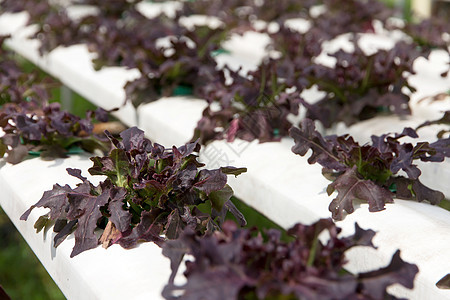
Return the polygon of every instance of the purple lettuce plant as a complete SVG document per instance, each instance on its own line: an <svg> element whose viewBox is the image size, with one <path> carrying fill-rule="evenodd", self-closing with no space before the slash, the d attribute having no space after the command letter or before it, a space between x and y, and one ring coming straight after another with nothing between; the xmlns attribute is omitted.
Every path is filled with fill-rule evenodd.
<svg viewBox="0 0 450 300"><path fill-rule="evenodd" d="M5 104L0 110L0 127L3 131L4 135L0 137L0 158L7 154L6 161L13 164L19 163L28 156L30 152L40 155L44 159L49 160L60 157L66 157L71 147L78 147L85 151L92 153L96 150L107 152L109 148L104 136L97 135L93 134L93 118L103 122L107 121L108 113L99 107L95 112L89 110L86 114L86 118L82 119L74 115L60 109L60 103L53 103L39 107L33 106L26 102L22 102L18 104Z"/></svg>
<svg viewBox="0 0 450 300"><path fill-rule="evenodd" d="M372 241L375 231L361 229L356 223L354 236L338 237L340 230L330 219L322 219L309 226L297 224L287 232L294 239L287 242L282 240L280 231L272 229L265 232L266 239L255 229L240 229L232 222L225 223L222 232L200 238L192 231L186 230L178 240L167 242L163 247L163 254L171 259L172 275L169 282L163 290L163 296L167 299L182 299L186 300L211 299L308 299L314 300L327 299L397 299L387 293L387 286L397 283L407 288L413 288L413 282L418 270L417 266L403 261L400 257L400 251L395 252L388 266L377 270L356 274L345 272L346 259L344 254L350 249L356 246L374 247ZM188 281L181 286L173 283L184 253L194 256L187 259L185 275ZM326 232L331 237L324 243L319 235Z"/></svg>
<svg viewBox="0 0 450 300"><path fill-rule="evenodd" d="M308 160L309 164L318 163L323 167L323 175L334 182L328 185L327 191L330 196L336 189L337 195L330 204L329 209L332 214L333 219L340 220L344 218L344 212L351 214L354 210L353 203L354 199L367 201L371 212L382 211L385 207L385 203L392 203L394 197L401 199L412 199L420 202L426 200L433 204L438 204L444 197L443 193L432 189L422 184L419 178L421 172L414 162L419 160L426 162L442 162L444 158L450 156L450 144L448 140L431 143L425 142L420 142L415 145L408 143L402 143L398 140L404 137L418 138L417 133L411 128L405 128L401 134L390 135L372 136L372 144L359 145L350 135L324 137L315 130L314 122L309 119L304 119L298 128L293 127L290 131L290 136L296 141L291 151L303 157L311 149L312 153ZM407 177L397 174L401 170L406 173Z"/></svg>
<svg viewBox="0 0 450 300"><path fill-rule="evenodd" d="M434 49L441 49L449 52L450 43L450 39L448 36L448 32L450 32L450 25L447 20L441 18L433 17L433 18L423 20L417 23L407 23L404 27L400 28L390 28L393 29L399 29L405 32L412 40L414 44L418 46L423 56L428 57L429 53Z"/></svg>
<svg viewBox="0 0 450 300"><path fill-rule="evenodd" d="M67 169L69 174L78 178L82 181L76 188L55 184L52 190L45 192L40 200L22 215L21 219L26 220L34 207L49 207L51 212L39 218L35 225L38 231L54 220L55 224L53 229L57 234L54 239L55 248L72 232L75 236L75 243L71 257L89 249L96 248L101 242L105 248L112 244L119 244L126 249L132 247L141 241L152 241L159 244L168 239L175 239L187 227L200 235L219 230L227 212L231 212L241 224L245 225L245 219L230 200L233 194L232 190L227 184L227 174L240 175L246 168L223 167L216 170L198 169L204 165L198 162L196 153L200 147L196 141L177 148L167 149L146 139L143 131L135 127L122 131L120 138L115 138L106 132L115 148L106 156L91 158L93 165L89 170L90 175L102 175L107 177L97 185L92 184L89 180L81 175L81 169ZM96 234L96 229L101 231L100 239Z"/></svg>
<svg viewBox="0 0 450 300"><path fill-rule="evenodd" d="M327 129L341 120L348 126L362 120L371 118L384 112L402 115L410 114L408 93L404 90L414 91L415 90L407 81L408 74L414 74L412 66L414 61L419 55L413 45L399 42L390 50L381 50L371 55L366 55L362 49L354 42L355 51L351 53L340 50L331 56L337 58L336 66L332 68L319 65L312 68L307 76L311 85L316 84L319 90L326 92L325 96L317 102L313 104L303 101L303 105L307 108L307 117L320 121Z"/></svg>
<svg viewBox="0 0 450 300"><path fill-rule="evenodd" d="M317 16L310 16L314 28L320 30L325 39L329 40L346 33L357 33L374 32L373 22L376 20L385 24L388 18L394 16L394 11L378 0L370 0L366 1L354 0L345 1L345 2L337 0L320 0L315 2L315 4L323 4L324 6L323 13Z"/></svg>
<svg viewBox="0 0 450 300"><path fill-rule="evenodd" d="M4 42L10 36L0 36L0 105L8 103L18 103L28 101L30 106L38 106L44 103L47 103L50 98L50 89L58 86L58 83L48 77L39 76L38 72L34 71L29 72L24 71L14 58L12 52L4 48Z"/></svg>
<svg viewBox="0 0 450 300"><path fill-rule="evenodd" d="M127 97L136 106L144 102L154 101L162 96L172 96L178 87L185 87L191 91L192 95L200 97L204 95L204 85L210 82L219 80L225 82L223 70L219 70L216 62L213 57L213 52L220 49L220 44L226 37L226 33L220 29L211 29L205 26L197 26L191 31L185 31L180 37L171 37L169 46L163 47L149 47L142 50L144 58L137 67L143 75L137 80L127 83L126 87Z"/></svg>
<svg viewBox="0 0 450 300"><path fill-rule="evenodd" d="M203 87L204 98L213 104L204 110L202 119L198 123L193 138L199 138L203 144L216 139L226 139L232 142L236 137L248 141L257 139L261 142L279 140L281 136L286 136L292 124L288 119L288 115L298 115L299 111L300 98L296 91L289 91L290 85L279 78L278 74L280 66L277 61L271 60L261 64L257 70L249 72L247 78L240 75L238 71L228 70L233 83L227 85L217 80L208 84ZM213 109L212 105L219 105L221 109Z"/></svg>

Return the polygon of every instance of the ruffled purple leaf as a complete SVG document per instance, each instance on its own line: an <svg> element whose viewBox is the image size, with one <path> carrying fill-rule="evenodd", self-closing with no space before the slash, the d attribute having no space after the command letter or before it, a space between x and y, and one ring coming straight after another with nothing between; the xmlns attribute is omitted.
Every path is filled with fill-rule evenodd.
<svg viewBox="0 0 450 300"><path fill-rule="evenodd" d="M156 223L154 214L150 212L143 211L141 215L141 222L137 226L133 228L130 234L119 239L118 243L123 247L128 249L136 246L138 242L143 242L141 241L160 243L164 241L160 235L162 227L161 224Z"/></svg>
<svg viewBox="0 0 450 300"><path fill-rule="evenodd" d="M68 195L70 206L67 215L67 220L78 220L77 227L74 233L75 237L75 245L69 257L73 257L85 251L96 247L99 243L98 238L94 232L97 227L97 221L103 216L99 208L106 205L109 199L109 192L104 192L98 196L93 196L89 194L72 192Z"/></svg>
<svg viewBox="0 0 450 300"><path fill-rule="evenodd" d="M197 182L193 185L195 188L204 192L208 195L212 192L221 190L225 185L227 181L227 176L220 169L212 170L208 170L204 169L199 172Z"/></svg>
<svg viewBox="0 0 450 300"><path fill-rule="evenodd" d="M20 218L22 220L26 220L31 212L35 207L41 207L50 208L49 217L51 220L55 220L65 216L67 206L69 205L68 198L68 193L73 192L69 185L62 186L55 184L52 190L46 191L41 198L36 204L31 206Z"/></svg>
<svg viewBox="0 0 450 300"><path fill-rule="evenodd" d="M353 202L355 200L364 200L368 202L369 206L369 211L374 212L384 210L385 203L393 203L393 194L384 188L377 185L372 181L359 178L355 166L351 169L349 169L328 186L327 191L329 195L335 190L337 190L338 194L336 198L331 201L329 208L330 212L332 212L332 217L337 220L342 220L344 216L344 211L350 214L354 211Z"/></svg>

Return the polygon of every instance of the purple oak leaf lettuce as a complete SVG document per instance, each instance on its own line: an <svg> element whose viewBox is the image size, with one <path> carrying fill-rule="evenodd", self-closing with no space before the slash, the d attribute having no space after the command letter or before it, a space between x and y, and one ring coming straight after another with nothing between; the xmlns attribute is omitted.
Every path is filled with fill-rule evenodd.
<svg viewBox="0 0 450 300"><path fill-rule="evenodd" d="M106 112L99 107L96 112L88 111L84 119L62 110L59 103L52 103L38 107L30 108L28 102L23 102L16 104L11 103L3 106L0 110L0 126L5 134L0 139L0 158L7 154L6 161L15 164L21 162L28 154L30 150L37 153L44 159L49 160L60 157L67 157L68 150L72 147L78 147L85 151L92 153L96 150L107 152L109 148L106 137L99 135L93 133L93 120L95 116L100 121L106 121L105 116Z"/></svg>
<svg viewBox="0 0 450 300"><path fill-rule="evenodd" d="M323 137L315 128L314 122L309 119L304 119L298 128L293 127L290 131L290 136L294 138L295 144L292 148L293 152L301 156L305 156L309 150L313 150L308 160L309 164L318 163L323 166L323 174L333 182L328 186L327 191L330 196L336 190L338 195L331 203L329 207L334 219L341 220L344 216L344 211L351 214L354 210L353 201L358 200L368 201L370 212L380 211L386 208L384 204L393 202L394 197L404 199L414 199L420 202L426 200L433 204L438 204L444 197L443 193L431 189L422 184L419 179L421 172L413 162L417 161L440 162L449 156L449 151L440 141L430 144L426 142L420 142L415 145L408 143L400 143L400 139L406 136L416 138L418 134L411 128L405 128L402 133L392 136L388 134L380 136L372 136L372 145L366 144L362 146L355 142L352 137L347 135L339 136L329 136ZM404 171L407 177L399 175L399 171Z"/></svg>
<svg viewBox="0 0 450 300"><path fill-rule="evenodd" d="M272 229L265 232L266 239L254 229L238 229L235 223L225 223L222 232L200 238L189 230L185 230L180 239L167 242L163 247L163 254L171 259L172 276L163 291L163 296L167 299L316 299L386 299L390 296L385 289L389 286L396 283L412 289L414 278L418 271L417 267L401 260L399 250L395 253L391 262L387 267L373 271L354 275L344 271L346 261L345 252L355 246L363 246L374 247L371 240L376 233L371 230L363 230L355 223L355 234L344 238L338 236L340 229L329 219L322 219L314 224L307 226L299 224L287 231L294 238L288 242L282 240L280 231ZM184 274L188 281L183 285L176 285L173 280L185 253L194 256L186 261L186 270ZM324 243L318 236L324 232L329 232L330 239Z"/></svg>
<svg viewBox="0 0 450 300"><path fill-rule="evenodd" d="M204 165L198 162L196 153L200 147L197 142L166 150L162 145L151 143L138 128L134 127L121 132L119 139L107 134L115 148L105 157L92 157L93 165L89 170L90 175L103 175L107 178L95 187L78 169L67 169L68 173L82 181L76 188L55 185L51 191L46 191L40 200L23 214L21 219L26 220L34 207L50 208L50 213L37 220L37 229L48 225L49 221L56 221L54 231L59 233L55 237L55 246L59 245L73 230L75 235L75 244L71 257L102 243L105 247L117 243L126 248L130 248L142 241L152 241L159 244L168 239L175 239L187 226L200 235L220 229L228 211L244 226L246 220L230 200L234 192L227 184L227 174L238 175L247 170L243 168L225 167L216 170L198 169ZM101 233L100 239L96 234L98 229Z"/></svg>

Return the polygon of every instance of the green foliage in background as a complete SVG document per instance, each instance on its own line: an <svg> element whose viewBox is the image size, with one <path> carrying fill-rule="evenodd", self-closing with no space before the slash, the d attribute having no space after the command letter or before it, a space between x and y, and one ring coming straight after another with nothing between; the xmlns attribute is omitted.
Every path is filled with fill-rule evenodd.
<svg viewBox="0 0 450 300"><path fill-rule="evenodd" d="M8 294L14 300L61 300L65 298L39 261L0 207L0 283Z"/></svg>
<svg viewBox="0 0 450 300"><path fill-rule="evenodd" d="M444 201L443 199L439 205L441 207L445 209L450 211L450 200L446 199L444 199Z"/></svg>

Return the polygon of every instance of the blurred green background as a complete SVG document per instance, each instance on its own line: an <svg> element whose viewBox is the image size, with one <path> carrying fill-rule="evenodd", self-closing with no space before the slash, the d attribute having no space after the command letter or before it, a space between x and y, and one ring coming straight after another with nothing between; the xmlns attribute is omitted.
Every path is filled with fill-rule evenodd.
<svg viewBox="0 0 450 300"><path fill-rule="evenodd" d="M1 208L0 210L0 283L8 294L13 300L53 300L66 299L63 295L19 233Z"/></svg>

